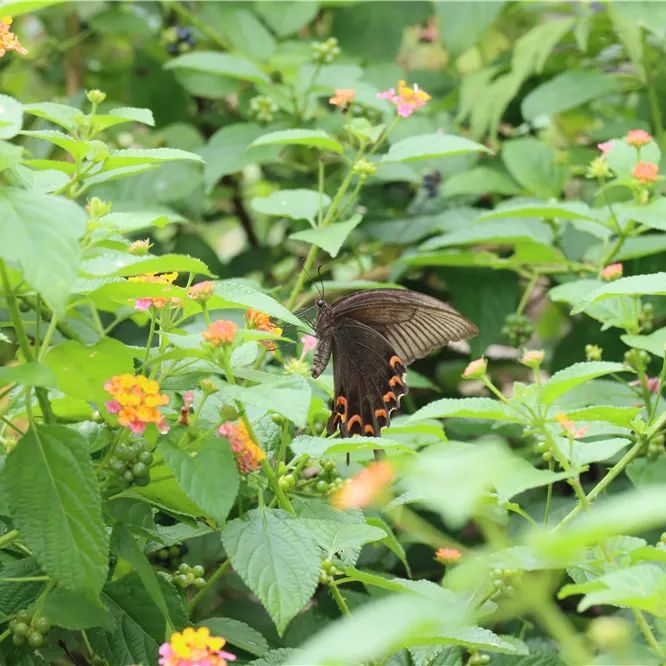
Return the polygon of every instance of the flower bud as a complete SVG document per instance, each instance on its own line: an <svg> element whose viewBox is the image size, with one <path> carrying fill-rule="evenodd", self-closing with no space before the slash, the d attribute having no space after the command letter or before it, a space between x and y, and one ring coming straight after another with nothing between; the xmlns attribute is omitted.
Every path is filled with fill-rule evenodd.
<svg viewBox="0 0 666 666"><path fill-rule="evenodd" d="M376 172L376 166L371 162L364 158L362 158L353 163L352 169L353 173L362 177L362 178L366 178L375 174Z"/></svg>
<svg viewBox="0 0 666 666"><path fill-rule="evenodd" d="M149 239L144 239L140 240L136 240L128 245L127 250L130 254L138 256L142 256L147 254L151 246Z"/></svg>
<svg viewBox="0 0 666 666"><path fill-rule="evenodd" d="M528 367L535 369L539 367L543 361L544 357L544 350L527 350L520 359L520 363Z"/></svg>
<svg viewBox="0 0 666 666"><path fill-rule="evenodd" d="M462 377L465 379L480 379L485 376L487 368L487 361L484 356L469 363L463 372Z"/></svg>
<svg viewBox="0 0 666 666"><path fill-rule="evenodd" d="M600 275L601 278L606 281L613 281L622 277L623 273L623 263L614 263L606 266L601 270Z"/></svg>
<svg viewBox="0 0 666 666"><path fill-rule="evenodd" d="M612 176L612 173L604 156L600 156L591 161L586 170L586 177L594 179L604 178L608 178Z"/></svg>
<svg viewBox="0 0 666 666"><path fill-rule="evenodd" d="M205 395L212 395L218 391L218 387L209 379L203 378L199 383L199 387Z"/></svg>
<svg viewBox="0 0 666 666"><path fill-rule="evenodd" d="M92 197L88 202L86 209L92 219L98 219L110 213L112 206L111 202L105 202L97 197Z"/></svg>
<svg viewBox="0 0 666 666"><path fill-rule="evenodd" d="M602 360L603 349L596 345L590 344L586 344L585 349L586 361L598 361Z"/></svg>
<svg viewBox="0 0 666 666"><path fill-rule="evenodd" d="M86 92L86 96L88 100L91 104L98 105L102 103L106 98L106 94L98 89L94 89Z"/></svg>

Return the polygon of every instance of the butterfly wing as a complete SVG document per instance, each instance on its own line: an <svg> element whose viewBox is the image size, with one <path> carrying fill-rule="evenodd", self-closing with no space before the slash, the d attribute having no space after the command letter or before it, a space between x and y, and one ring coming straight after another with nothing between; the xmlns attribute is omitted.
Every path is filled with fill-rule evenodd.
<svg viewBox="0 0 666 666"><path fill-rule="evenodd" d="M471 322L449 305L430 296L407 290L391 289L378 289L358 292L340 298L331 305L334 321L351 319L372 328L384 337L402 361L406 365L451 342L472 337L478 333L477 327Z"/></svg>
<svg viewBox="0 0 666 666"><path fill-rule="evenodd" d="M379 436L382 427L389 425L391 412L399 407L400 398L408 391L404 380L405 366L388 341L380 333L365 324L350 319L338 321L334 329L333 339L334 396L327 428L329 435L339 429L341 438L354 435Z"/></svg>

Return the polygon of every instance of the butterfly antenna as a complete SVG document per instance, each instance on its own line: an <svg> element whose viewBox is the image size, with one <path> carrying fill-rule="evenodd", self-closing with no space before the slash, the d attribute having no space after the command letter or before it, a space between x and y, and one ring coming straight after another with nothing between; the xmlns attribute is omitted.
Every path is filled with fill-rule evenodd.
<svg viewBox="0 0 666 666"><path fill-rule="evenodd" d="M318 290L320 290L321 297L324 301L325 300L325 296L323 280L321 273L322 265L321 267L321 263L318 267L318 271L317 271L320 283L320 285L321 286L317 285Z"/></svg>

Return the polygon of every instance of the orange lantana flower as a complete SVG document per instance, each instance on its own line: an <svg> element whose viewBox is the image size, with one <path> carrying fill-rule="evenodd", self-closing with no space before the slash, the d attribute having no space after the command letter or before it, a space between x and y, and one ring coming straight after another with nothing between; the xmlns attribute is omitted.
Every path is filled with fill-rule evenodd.
<svg viewBox="0 0 666 666"><path fill-rule="evenodd" d="M657 164L649 162L639 161L632 171L632 176L642 184L654 182L657 180L659 168Z"/></svg>
<svg viewBox="0 0 666 666"><path fill-rule="evenodd" d="M13 21L12 17L8 16L0 17L0 57L4 56L7 51L13 50L22 55L27 54L28 50L22 47L16 34L11 31L10 27Z"/></svg>
<svg viewBox="0 0 666 666"><path fill-rule="evenodd" d="M270 320L269 316L264 313L249 308L246 313L246 321L248 328L261 331L267 332L278 336L282 335L283 329L274 325ZM276 348L274 344L271 340L265 340L261 343L270 351L275 351Z"/></svg>
<svg viewBox="0 0 666 666"><path fill-rule="evenodd" d="M209 325L206 331L202 333L203 338L215 346L219 346L225 344L229 344L233 342L237 328L237 326L233 321L227 320L217 320Z"/></svg>
<svg viewBox="0 0 666 666"><path fill-rule="evenodd" d="M262 449L252 439L245 424L241 419L235 422L231 421L224 422L219 428L218 431L220 435L227 438L231 446L238 468L240 472L246 474L256 470L260 467L261 461L265 459L266 455Z"/></svg>
<svg viewBox="0 0 666 666"><path fill-rule="evenodd" d="M210 635L210 630L206 627L195 628L187 627L181 632L176 632L172 634L169 642L163 643L159 649L160 658L159 662L160 666L227 666L227 662L235 660L237 656L222 650L226 642L223 638Z"/></svg>
<svg viewBox="0 0 666 666"><path fill-rule="evenodd" d="M105 390L114 398L106 403L107 410L113 414L117 414L120 425L129 427L133 433L142 434L149 423L154 423L162 433L168 432L168 427L164 415L159 411L159 407L168 404L169 400L167 396L159 392L159 383L144 376L126 373L114 376L103 385Z"/></svg>
<svg viewBox="0 0 666 666"><path fill-rule="evenodd" d="M181 299L174 297L170 298L162 297L144 297L135 299L135 309L142 311L148 310L151 306L158 309L164 307L168 304L178 307L181 303ZM150 273L142 275L129 277L128 282L138 283L161 284L167 286L171 285L179 275L176 272L161 274Z"/></svg>
<svg viewBox="0 0 666 666"><path fill-rule="evenodd" d="M333 97L329 98L329 103L336 106L340 108L344 108L348 106L353 100L355 96L356 92L354 89L336 89Z"/></svg>
<svg viewBox="0 0 666 666"><path fill-rule="evenodd" d="M344 484L331 498L332 505L341 510L366 507L376 501L393 479L395 474L393 466L385 461L373 462Z"/></svg>

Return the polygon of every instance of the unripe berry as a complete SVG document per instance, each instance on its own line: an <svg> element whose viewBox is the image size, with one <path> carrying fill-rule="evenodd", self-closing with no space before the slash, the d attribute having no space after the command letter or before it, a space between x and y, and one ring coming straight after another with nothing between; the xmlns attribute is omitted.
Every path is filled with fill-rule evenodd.
<svg viewBox="0 0 666 666"><path fill-rule="evenodd" d="M22 621L18 621L20 622L16 622L12 630L15 636L26 637L30 630L28 624Z"/></svg>
<svg viewBox="0 0 666 666"><path fill-rule="evenodd" d="M38 618L34 624L34 629L38 631L43 634L45 634L49 632L52 626L50 621L47 617L43 616Z"/></svg>
<svg viewBox="0 0 666 666"><path fill-rule="evenodd" d="M137 477L145 476L148 470L145 464L141 462L136 462L132 467L132 472L136 478Z"/></svg>
<svg viewBox="0 0 666 666"><path fill-rule="evenodd" d="M179 565L178 570L178 572L181 573L186 574L190 572L191 568L189 564L185 562L183 562Z"/></svg>
<svg viewBox="0 0 666 666"><path fill-rule="evenodd" d="M206 579L202 577L198 577L194 579L193 584L197 589L201 589L202 588L206 585Z"/></svg>
<svg viewBox="0 0 666 666"><path fill-rule="evenodd" d="M33 648L37 648L41 647L44 643L44 636L40 632L36 631L32 631L27 638L27 642L29 646Z"/></svg>
<svg viewBox="0 0 666 666"><path fill-rule="evenodd" d="M153 454L149 451L142 451L138 456L138 461L143 464L147 466L153 463Z"/></svg>
<svg viewBox="0 0 666 666"><path fill-rule="evenodd" d="M201 565L196 565L192 567L192 573L193 573L195 577L200 577L204 576L205 570L203 566Z"/></svg>

